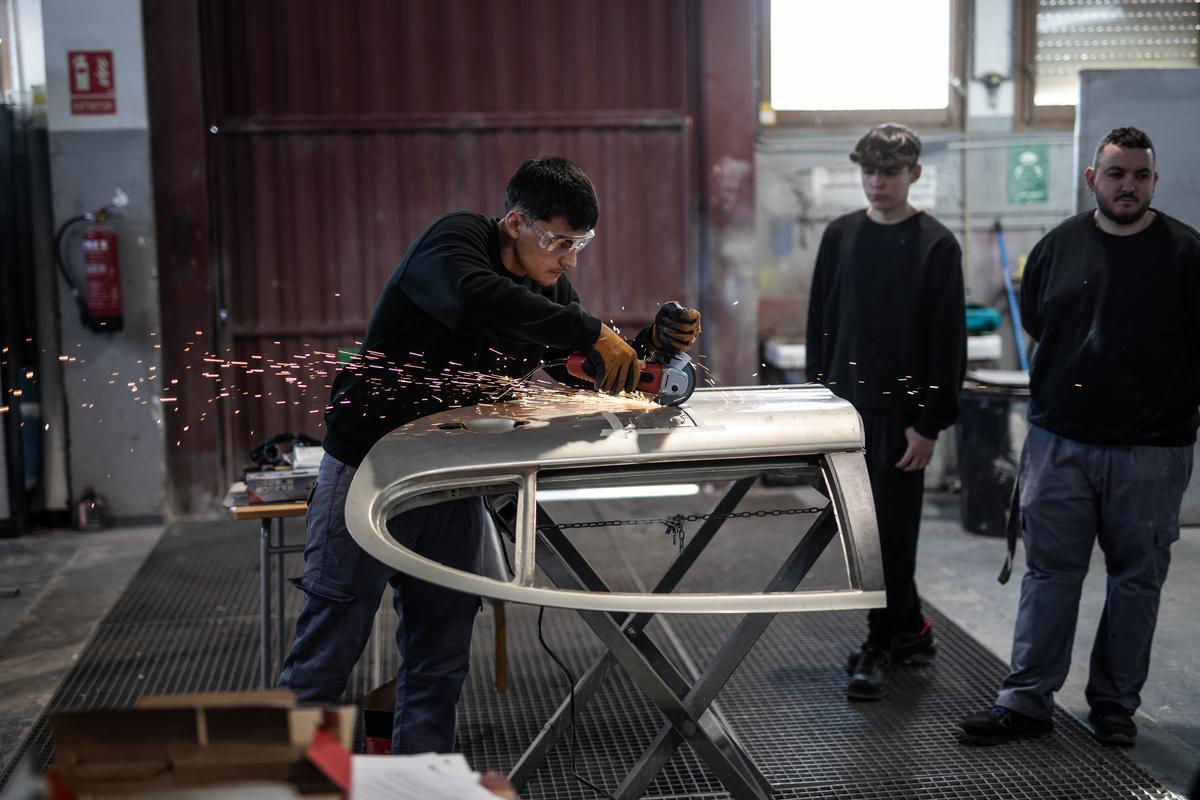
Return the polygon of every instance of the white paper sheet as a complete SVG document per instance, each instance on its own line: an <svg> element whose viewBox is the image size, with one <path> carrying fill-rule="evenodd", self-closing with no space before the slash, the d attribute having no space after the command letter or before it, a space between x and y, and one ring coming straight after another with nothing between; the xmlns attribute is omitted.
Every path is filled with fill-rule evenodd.
<svg viewBox="0 0 1200 800"><path fill-rule="evenodd" d="M479 773L472 771L462 754L427 754L396 756L357 755L352 757L352 768L350 800L496 800L496 796L479 785Z"/></svg>

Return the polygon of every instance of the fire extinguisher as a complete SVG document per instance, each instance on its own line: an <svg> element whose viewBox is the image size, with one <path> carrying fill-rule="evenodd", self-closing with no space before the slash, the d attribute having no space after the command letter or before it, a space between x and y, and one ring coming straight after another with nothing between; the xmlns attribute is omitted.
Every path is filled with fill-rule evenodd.
<svg viewBox="0 0 1200 800"><path fill-rule="evenodd" d="M115 216L107 207L102 207L93 212L73 217L61 226L56 236L56 248L60 270L80 310L82 323L96 331L116 332L123 326L123 318L117 232L106 223ZM84 292L80 291L71 274L64 248L64 241L70 229L82 222L92 223L82 234L81 241L84 269Z"/></svg>

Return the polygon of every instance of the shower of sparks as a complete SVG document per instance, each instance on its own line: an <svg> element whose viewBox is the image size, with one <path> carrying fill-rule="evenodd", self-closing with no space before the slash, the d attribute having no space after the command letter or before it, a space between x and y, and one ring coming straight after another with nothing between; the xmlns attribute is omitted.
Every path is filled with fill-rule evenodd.
<svg viewBox="0 0 1200 800"><path fill-rule="evenodd" d="M174 447L187 447L189 438L223 436L217 420L233 421L235 436L256 440L273 431L256 431L268 415L289 429L323 428L323 418L335 402L348 403L352 401L330 399L335 379L343 370L359 377L363 389L357 398L367 400L372 413L385 411L392 402L403 416L417 407L422 415L453 408L518 400L528 406L552 408L568 397L572 405L607 410L646 410L658 407L647 395L637 393L614 396L559 383L541 369L545 364L536 360L518 359L489 347L470 368L457 361L429 364L424 353L409 352L394 360L355 341L356 353L322 350L306 342L291 353L281 340L266 340L276 351L247 354L230 347L221 348L205 331L197 330L182 345L175 365L166 368L137 359L128 367L75 378L83 385L100 389L73 406L87 418L87 424L103 425L101 413L114 411L106 402L105 385L113 386L127 401L147 407L158 425L178 413ZM56 357L66 374L88 365L82 342ZM697 353L692 361L701 385L717 387L716 381ZM161 346L158 332L149 333L155 349ZM199 379L210 382L209 390L197 389ZM281 412L288 421L282 424L273 415ZM0 405L0 415L9 412L10 404ZM19 400L19 389L10 393Z"/></svg>
<svg viewBox="0 0 1200 800"><path fill-rule="evenodd" d="M287 408L286 415L304 415L300 427L311 427L314 415L317 428L334 402L351 403L350 399L332 400L330 395L336 376L344 370L358 377L365 389L359 397L367 399L372 409L385 408L390 401L431 414L439 410L518 399L534 406L551 406L569 397L574 404L594 405L599 409L649 409L657 406L644 394L613 396L558 383L542 372L543 362L513 358L491 347L483 354L489 371L475 371L458 362L447 362L445 367L428 364L423 353L409 352L395 362L381 352L364 348L350 356L313 348L306 352L273 355L261 352L237 357L227 347L224 353L200 349L196 340L185 342L180 376L167 376L156 366L136 365L135 371L110 370L104 380L115 388L122 387L127 398L143 405L155 405L157 415L181 414L181 435L175 439L175 447L185 447L189 435L213 436L217 433L203 424L220 418L215 409L220 406L226 419L249 419L248 435L255 438L254 424L261 424L263 404ZM189 400L181 380L188 374L202 378L213 384L198 411L194 392ZM65 368L85 361L69 355L58 356ZM707 385L716 385L702 364L695 365ZM79 407L83 412L96 411L96 402L82 402Z"/></svg>

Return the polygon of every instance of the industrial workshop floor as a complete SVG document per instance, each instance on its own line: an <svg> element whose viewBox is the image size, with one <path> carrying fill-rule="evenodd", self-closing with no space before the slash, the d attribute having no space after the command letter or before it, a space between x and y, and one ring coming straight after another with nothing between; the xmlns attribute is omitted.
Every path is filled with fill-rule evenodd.
<svg viewBox="0 0 1200 800"><path fill-rule="evenodd" d="M721 711L781 798L1065 798L1172 797L1184 792L1198 761L1200 730L1191 718L1200 707L1200 646L1194 636L1200 593L1190 574L1200 562L1200 531L1189 529L1175 547L1173 579L1167 581L1151 674L1144 696L1140 743L1126 751L1095 744L1072 714L1082 713L1086 658L1104 585L1097 561L1087 583L1072 674L1059 699L1055 734L1049 739L994 748L962 747L956 743L954 721L989 704L1004 667L1021 572L1004 588L994 582L1003 554L1001 541L964 534L958 524L955 498L935 495L928 500L918 575L941 646L935 666L895 670L888 700L873 704L846 703L844 663L863 635L863 613L842 611L778 616L717 699ZM81 535L62 532L0 542L0 586L22 587L20 599L0 601L0 787L22 757L44 767L53 753L43 710L130 704L144 693L250 689L258 684L257 524L209 522ZM567 680L537 643L536 608L509 607L510 688L503 696L492 691L493 615L486 605L476 629L474 664L460 711L461 747L474 768L509 769L567 692ZM636 759L660 721L652 707L617 670L577 722L576 772L611 791ZM759 589L797 534L796 516L729 521L682 589ZM572 537L617 590L652 583L674 552L661 527L622 527L573 532ZM652 624L651 632L677 664L703 666L737 618L675 616ZM631 518L708 510L715 495L663 500L554 503L546 506L558 521ZM572 611L547 610L543 628L546 641L577 676L603 648ZM673 757L646 797L681 798L729 796L686 747ZM589 798L595 795L569 775L569 749L564 740L527 785L523 798ZM380 614L374 637L347 693L354 701L396 668L388 614ZM806 505L807 499L788 489L753 491L740 508L765 510ZM839 585L836 557L820 559L802 589ZM301 595L289 589L288 612L294 620ZM302 537L302 524L289 523L290 542ZM288 575L300 572L299 556L289 556Z"/></svg>

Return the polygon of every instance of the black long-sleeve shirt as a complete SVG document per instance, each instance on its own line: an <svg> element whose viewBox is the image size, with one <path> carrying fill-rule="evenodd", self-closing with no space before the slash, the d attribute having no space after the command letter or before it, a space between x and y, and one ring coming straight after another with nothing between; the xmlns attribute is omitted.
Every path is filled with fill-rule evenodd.
<svg viewBox="0 0 1200 800"><path fill-rule="evenodd" d="M1023 326L1038 343L1031 368L1029 421L1056 434L1088 444L1115 445L1185 446L1195 441L1200 419L1200 233L1160 212L1147 228L1133 236L1114 236L1100 231L1089 212L1068 219L1040 240L1030 253L1022 281L1021 308Z"/></svg>
<svg viewBox="0 0 1200 800"><path fill-rule="evenodd" d="M573 351L588 352L600 334L600 320L583 310L577 293L564 275L549 289L507 271L502 262L496 220L461 211L439 219L411 245L385 287L371 317L359 356L341 370L333 384L331 402L326 414L325 450L344 463L357 467L371 447L388 432L408 422L448 408L471 405L503 391L482 376L491 375L523 376L543 361L561 358Z"/></svg>
<svg viewBox="0 0 1200 800"><path fill-rule="evenodd" d="M806 341L807 380L822 383L860 410L887 411L910 414L916 431L930 439L955 422L965 366L965 304L960 247L950 231L923 211L898 224L884 225L872 221L863 210L835 219L826 229L819 248L810 297Z"/></svg>

